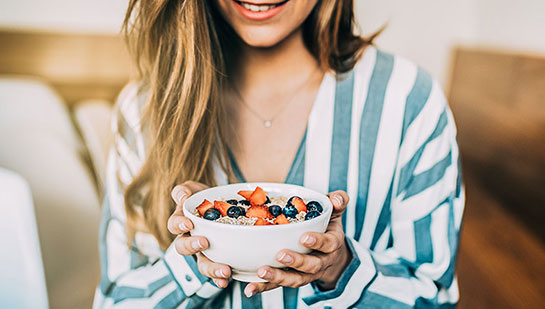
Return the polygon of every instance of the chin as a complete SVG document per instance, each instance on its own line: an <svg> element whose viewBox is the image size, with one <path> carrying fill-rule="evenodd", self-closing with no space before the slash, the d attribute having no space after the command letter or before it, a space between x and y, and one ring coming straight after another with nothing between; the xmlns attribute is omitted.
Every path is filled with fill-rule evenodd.
<svg viewBox="0 0 545 309"><path fill-rule="evenodd" d="M289 33L284 33L281 31L274 31L271 29L250 29L238 32L239 35L243 42L252 47L267 48L272 47L277 45L289 36Z"/></svg>

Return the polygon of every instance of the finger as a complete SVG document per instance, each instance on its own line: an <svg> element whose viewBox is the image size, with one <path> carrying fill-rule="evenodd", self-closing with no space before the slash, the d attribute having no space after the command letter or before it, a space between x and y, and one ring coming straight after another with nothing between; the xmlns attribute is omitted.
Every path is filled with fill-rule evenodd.
<svg viewBox="0 0 545 309"><path fill-rule="evenodd" d="M168 229L171 233L176 235L185 233L192 229L193 225L191 221L184 216L182 206L184 201L192 194L206 188L206 185L191 181L185 181L182 185L178 185L174 187L171 193L171 196L177 205L174 211L170 217L168 221Z"/></svg>
<svg viewBox="0 0 545 309"><path fill-rule="evenodd" d="M315 250L325 253L329 253L333 252L337 250L343 245L344 239L342 232L335 231L331 231L326 233L321 233L309 232L304 234L300 239L300 243L306 247Z"/></svg>
<svg viewBox="0 0 545 309"><path fill-rule="evenodd" d="M182 201L183 197L187 196L187 197L193 194L208 188L206 185L198 182L192 181L186 181L180 185L175 186L171 192L171 195L173 199L176 203L178 205L182 203Z"/></svg>
<svg viewBox="0 0 545 309"><path fill-rule="evenodd" d="M277 261L289 267L301 272L314 274L320 271L325 268L324 264L325 260L321 256L315 255L302 254L289 250L281 250L276 257Z"/></svg>
<svg viewBox="0 0 545 309"><path fill-rule="evenodd" d="M319 274L308 274L300 272L293 270L286 270L265 266L258 269L257 274L259 277L265 280L270 283L276 284L280 286L283 286L295 288L305 285L309 283L319 276Z"/></svg>
<svg viewBox="0 0 545 309"><path fill-rule="evenodd" d="M207 239L201 236L187 236L183 235L185 236L180 236L175 239L175 248L178 253L182 255L189 256L201 251L207 249L209 245Z"/></svg>
<svg viewBox="0 0 545 309"><path fill-rule="evenodd" d="M346 192L341 190L340 190L329 193L328 195L333 205L332 220L336 218L341 217L345 210L347 205L348 205L349 198Z"/></svg>
<svg viewBox="0 0 545 309"><path fill-rule="evenodd" d="M192 181L185 181L185 182L179 185L177 185L173 188L171 192L171 196L177 205L180 205L182 202L184 197L187 197L193 194L208 188L206 185L198 182Z"/></svg>
<svg viewBox="0 0 545 309"><path fill-rule="evenodd" d="M197 262L199 271L205 276L216 280L213 281L220 287L226 287L228 283L227 279L231 277L231 270L229 266L224 264L216 263L212 261L201 253L197 253Z"/></svg>
<svg viewBox="0 0 545 309"><path fill-rule="evenodd" d="M167 224L169 232L176 235L186 233L192 229L194 228L192 221L188 218L186 217L182 214L173 213L169 218Z"/></svg>
<svg viewBox="0 0 545 309"><path fill-rule="evenodd" d="M191 194L193 194L208 188L208 186L202 183L194 181L185 181L182 185L187 188L191 191Z"/></svg>
<svg viewBox="0 0 545 309"><path fill-rule="evenodd" d="M277 288L280 286L274 283L265 282L263 283L249 283L244 290L244 292L247 297L250 297L256 294L260 293Z"/></svg>
<svg viewBox="0 0 545 309"><path fill-rule="evenodd" d="M177 205L181 205L182 203L183 198L190 196L192 194L192 190L188 187L185 185L177 185L172 189L171 194L171 196L174 201Z"/></svg>
<svg viewBox="0 0 545 309"><path fill-rule="evenodd" d="M214 284L218 287L222 288L226 288L228 286L229 282L229 280L227 279L213 279Z"/></svg>

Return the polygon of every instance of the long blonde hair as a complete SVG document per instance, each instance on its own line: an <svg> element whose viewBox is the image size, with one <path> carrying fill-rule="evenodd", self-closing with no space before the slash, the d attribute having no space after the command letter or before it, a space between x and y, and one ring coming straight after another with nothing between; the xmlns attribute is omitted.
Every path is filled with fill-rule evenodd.
<svg viewBox="0 0 545 309"><path fill-rule="evenodd" d="M226 111L221 100L222 89L226 87L229 75L237 65L237 49L241 40L220 15L212 0L130 0L123 27L129 47L138 68L141 91L146 91L147 103L142 122L146 129L150 147L147 151L148 156L142 168L124 192L129 242L133 241L136 231L144 230L153 234L163 249L169 246L173 238L166 228L168 219L175 206L169 194L172 187L189 179L212 186L216 184L214 176L214 161L233 179L231 167L228 159L222 123L226 123ZM305 44L324 70L344 72L352 68L366 46L370 45L375 35L367 39L354 35L354 17L352 0L320 0L303 25L303 36Z"/></svg>

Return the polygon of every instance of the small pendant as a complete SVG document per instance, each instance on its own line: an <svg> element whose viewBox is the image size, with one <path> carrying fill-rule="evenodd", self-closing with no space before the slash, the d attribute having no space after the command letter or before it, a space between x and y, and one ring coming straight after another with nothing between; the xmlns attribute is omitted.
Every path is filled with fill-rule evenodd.
<svg viewBox="0 0 545 309"><path fill-rule="evenodd" d="M267 128L271 127L271 125L272 125L270 120L266 120L265 122L264 120L264 126Z"/></svg>

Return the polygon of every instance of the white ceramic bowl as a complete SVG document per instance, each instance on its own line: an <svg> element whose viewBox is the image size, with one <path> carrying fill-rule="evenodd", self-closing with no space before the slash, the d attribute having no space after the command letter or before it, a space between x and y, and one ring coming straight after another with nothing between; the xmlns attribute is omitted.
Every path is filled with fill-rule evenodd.
<svg viewBox="0 0 545 309"><path fill-rule="evenodd" d="M308 253L310 250L299 243L300 237L306 232L325 232L332 212L332 204L327 196L312 190L300 186L276 183L241 183L214 187L204 190L193 195L185 201L183 210L186 217L192 220L194 227L190 234L207 237L210 247L202 252L214 262L228 264L232 269L232 277L237 280L248 282L263 282L255 273L259 267L266 265L274 267L284 267L274 259L280 250L287 249L302 253ZM225 224L207 220L194 215L194 210L205 198L210 201L235 198L241 199L237 192L241 190L254 190L258 185L271 197L290 197L296 195L308 201L314 200L320 202L323 207L322 215L307 221L283 225L251 226Z"/></svg>

